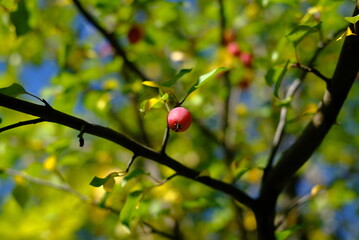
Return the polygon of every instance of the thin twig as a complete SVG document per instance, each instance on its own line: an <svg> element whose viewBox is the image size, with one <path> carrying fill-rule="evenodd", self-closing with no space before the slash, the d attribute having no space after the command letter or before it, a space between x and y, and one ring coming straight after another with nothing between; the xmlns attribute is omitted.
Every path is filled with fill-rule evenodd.
<svg viewBox="0 0 359 240"><path fill-rule="evenodd" d="M160 186L171 180L173 178L179 175L176 173L175 173L166 178L162 180L159 180L155 178L150 175L149 175L153 181L154 180L158 185L156 186Z"/></svg>
<svg viewBox="0 0 359 240"><path fill-rule="evenodd" d="M42 122L46 121L45 120L41 118L37 118L35 119L24 121L19 122L15 124L14 124L4 127L0 128L0 133L8 130L22 126L24 126L32 124L36 124Z"/></svg>
<svg viewBox="0 0 359 240"><path fill-rule="evenodd" d="M165 154L167 144L169 139L170 133L170 129L167 125L165 132L162 145L161 149L160 153L161 151L161 154Z"/></svg>
<svg viewBox="0 0 359 240"><path fill-rule="evenodd" d="M321 79L327 83L325 84L329 84L330 80L331 79L326 77L316 69L312 67L307 66L299 63L295 63L291 65L291 67L298 68L303 70L307 72L310 72L314 74Z"/></svg>
<svg viewBox="0 0 359 240"><path fill-rule="evenodd" d="M90 198L80 193L73 189L67 184L57 184L50 181L28 175L27 173L13 169L2 169L1 173L2 172L9 175L14 176L19 176L23 178L32 183L34 183L39 185L46 186L59 190L70 193L74 195L80 199L85 202L90 202Z"/></svg>
<svg viewBox="0 0 359 240"><path fill-rule="evenodd" d="M72 0L79 11L89 22L95 28L100 32L113 48L115 51L116 55L120 56L124 60L124 64L133 72L143 81L146 81L151 80L145 76L137 66L133 62L128 59L126 52L120 44L117 39L114 33L109 32L102 26L100 24L83 6L79 0Z"/></svg>
<svg viewBox="0 0 359 240"><path fill-rule="evenodd" d="M128 164L126 170L125 169L125 174L127 174L129 172L130 168L137 157L137 156L135 153L132 158Z"/></svg>
<svg viewBox="0 0 359 240"><path fill-rule="evenodd" d="M85 132L85 126L84 124L81 128L79 135L78 133L79 142L79 146L82 147L84 146L84 140L83 136Z"/></svg>

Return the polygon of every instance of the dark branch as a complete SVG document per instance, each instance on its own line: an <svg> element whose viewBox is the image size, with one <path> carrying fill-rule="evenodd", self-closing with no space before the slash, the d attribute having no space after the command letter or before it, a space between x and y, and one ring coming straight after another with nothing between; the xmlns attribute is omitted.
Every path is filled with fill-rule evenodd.
<svg viewBox="0 0 359 240"><path fill-rule="evenodd" d="M88 20L90 24L100 32L113 48L114 49L116 54L121 57L124 61L124 64L133 72L143 81L147 81L149 80L133 62L129 60L125 51L118 41L114 33L110 33L103 27L100 24L83 6L80 2L79 0L73 0L74 3L77 8L82 15Z"/></svg>
<svg viewBox="0 0 359 240"><path fill-rule="evenodd" d="M125 169L125 173L126 175L129 171L132 165L137 157L137 155L133 155L133 156L127 166L126 171Z"/></svg>
<svg viewBox="0 0 359 240"><path fill-rule="evenodd" d="M44 122L45 120L41 118L37 118L37 119L28 120L26 121L22 121L18 123L14 124L1 128L0 129L0 133L8 130L22 126L33 124L38 124L36 123Z"/></svg>
<svg viewBox="0 0 359 240"><path fill-rule="evenodd" d="M84 146L84 140L83 136L85 132L85 126L84 124L81 128L79 135L78 133L79 142L79 146L82 147Z"/></svg>
<svg viewBox="0 0 359 240"><path fill-rule="evenodd" d="M165 131L164 137L161 149L161 153L164 154L165 154L167 144L169 139L170 133L170 129L167 125L167 127Z"/></svg>
<svg viewBox="0 0 359 240"><path fill-rule="evenodd" d="M299 63L295 63L290 66L301 69L307 72L310 72L314 74L321 79L326 82L327 85L330 81L330 79L326 77L316 69L312 67L307 66Z"/></svg>
<svg viewBox="0 0 359 240"><path fill-rule="evenodd" d="M359 67L359 38L356 36L347 36L344 42L334 74L327 87L318 110L302 133L297 139L282 155L271 171L267 172L263 179L259 197L253 209L256 218L257 224L258 239L262 240L275 239L274 233L275 229L274 223L277 198L300 168L307 162L314 152L319 146L331 128L335 123L340 110L358 73ZM321 50L318 50L312 59L311 66ZM359 11L356 7L353 15L358 15Z"/></svg>
<svg viewBox="0 0 359 240"><path fill-rule="evenodd" d="M336 119L342 106L357 75L359 68L359 39L357 36L350 36L345 39L337 65L332 79L322 99L319 109L305 129L293 145L284 152L277 164L270 173L261 190L261 198L271 201L275 201L279 194L285 187L289 181L302 165L306 162L321 143L332 126L336 123ZM355 15L359 13L358 9L355 9Z"/></svg>
<svg viewBox="0 0 359 240"><path fill-rule="evenodd" d="M272 168L276 154L277 154L279 147L282 141L284 135L287 118L287 106L282 106L280 113L280 119L276 129L274 137L272 143L272 145L268 160L267 165L264 171L264 176L263 174L262 182L264 182ZM304 71L299 78L292 83L289 87L286 93L285 98L292 98L302 84L307 75L310 71ZM341 29L336 32L332 38L324 42L316 51L310 60L308 64L308 68L311 68L315 63L320 54L336 37L342 33L343 29ZM330 80L328 78L327 87Z"/></svg>
<svg viewBox="0 0 359 240"><path fill-rule="evenodd" d="M89 123L83 120L48 107L39 105L15 98L0 93L0 106L35 116L40 117L44 121L56 123L81 131L84 125L87 134L90 134L113 142L133 152L137 156L141 156L152 160L158 163L166 166L174 170L177 174L201 183L226 194L232 197L251 209L254 205L254 200L241 190L232 185L212 178L207 176L200 176L200 172L187 167L163 153L155 151L129 138L124 135L109 128Z"/></svg>

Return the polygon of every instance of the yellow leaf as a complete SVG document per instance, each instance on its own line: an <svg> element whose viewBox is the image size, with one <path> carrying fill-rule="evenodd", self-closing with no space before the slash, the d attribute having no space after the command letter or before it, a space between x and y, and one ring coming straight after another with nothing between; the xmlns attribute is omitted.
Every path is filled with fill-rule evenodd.
<svg viewBox="0 0 359 240"><path fill-rule="evenodd" d="M161 102L163 100L156 98L152 98L148 100L146 104L145 111L146 112L153 107L155 107L156 104Z"/></svg>
<svg viewBox="0 0 359 240"><path fill-rule="evenodd" d="M113 90L118 88L119 86L118 80L114 79L109 79L103 83L103 88L107 90Z"/></svg>
<svg viewBox="0 0 359 240"><path fill-rule="evenodd" d="M354 35L357 36L357 34L353 33L350 28L349 26L347 29L336 41L342 40L344 38L348 36Z"/></svg>
<svg viewBox="0 0 359 240"><path fill-rule="evenodd" d="M25 185L26 183L26 179L22 176L18 175L14 175L13 177L14 181L17 185Z"/></svg>
<svg viewBox="0 0 359 240"><path fill-rule="evenodd" d="M313 114L317 112L318 106L315 104L313 104L311 103L307 105L304 110L302 114L303 115L308 115Z"/></svg>
<svg viewBox="0 0 359 240"><path fill-rule="evenodd" d="M111 95L108 93L104 94L98 99L98 100L96 104L96 107L100 110L105 110L108 105L110 100L111 100Z"/></svg>
<svg viewBox="0 0 359 240"><path fill-rule="evenodd" d="M160 88L160 86L157 82L151 81L143 81L142 84L146 86L158 88Z"/></svg>
<svg viewBox="0 0 359 240"><path fill-rule="evenodd" d="M256 229L257 226L256 223L255 217L253 213L248 211L246 213L245 211L244 218L244 222L243 222L245 229L249 230L247 231L252 231Z"/></svg>
<svg viewBox="0 0 359 240"><path fill-rule="evenodd" d="M49 171L53 171L56 170L57 166L57 158L54 156L52 155L50 156L44 160L44 165L43 163L44 169L45 169Z"/></svg>
<svg viewBox="0 0 359 240"><path fill-rule="evenodd" d="M246 105L242 103L239 103L236 108L236 111L239 116L244 116L248 113L248 109Z"/></svg>
<svg viewBox="0 0 359 240"><path fill-rule="evenodd" d="M322 185L315 185L311 190L311 196L315 196L322 190L326 188Z"/></svg>
<svg viewBox="0 0 359 240"><path fill-rule="evenodd" d="M262 177L263 172L262 170L257 168L254 168L250 170L246 173L246 178L248 182L253 183L258 183L258 180L259 182L261 175Z"/></svg>

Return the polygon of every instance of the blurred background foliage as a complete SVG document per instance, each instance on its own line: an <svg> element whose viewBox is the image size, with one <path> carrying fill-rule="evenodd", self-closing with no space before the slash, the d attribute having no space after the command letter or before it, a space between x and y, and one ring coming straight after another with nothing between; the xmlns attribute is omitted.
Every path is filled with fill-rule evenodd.
<svg viewBox="0 0 359 240"><path fill-rule="evenodd" d="M88 0L81 3L109 33L114 33L130 60L151 80L165 82L172 78L181 68L193 68L192 72L183 77L176 85L176 96L181 99L190 85L201 75L221 66L228 67L229 87L224 76L218 76L190 96L183 105L191 111L195 120L190 129L183 133L172 133L166 150L168 154L185 165L202 171L215 178L234 183L255 198L270 149L272 140L279 118L279 113L286 87L303 74L302 70L289 68L279 89L279 99L274 96L274 84L267 74L270 69L282 68L288 60L306 65L321 44L327 44L315 63L315 67L328 78L334 70L342 43L334 40L344 31L347 24L343 17L351 16L355 3L351 1L315 0L223 0L225 28L220 24L220 1L196 0ZM85 135L85 146L80 148L75 130L49 123L42 123L2 132L0 136L0 239L181 239L255 239L255 222L253 214L224 195L180 176L164 182L174 172L144 159L137 159L128 176L114 178L115 182L99 188L88 185L95 176L102 178L113 172L125 170L132 156L127 150L105 140ZM0 87L6 87L15 82L21 84L29 92L45 99L56 109L79 117L88 121L110 127L136 140L156 149L160 149L166 126L166 110L154 107L144 115L139 112L141 102L158 95L153 89L142 85L140 78L130 70L100 33L87 21L70 0L0 0ZM285 193L281 196L278 207L279 232L283 237L288 229L296 229L290 239L359 239L359 205L358 150L359 138L358 85L355 84L338 120L319 150L303 168ZM303 85L290 104L287 129L280 151L286 148L301 131L314 112L325 88L325 82L314 75L308 74ZM298 25L317 26L321 21L320 30L307 35L295 48L286 36ZM0 112L1 127L32 117L2 108ZM228 128L223 128L225 107L229 95ZM233 156L227 154L223 142L233 150ZM35 99L21 96L31 102Z"/></svg>

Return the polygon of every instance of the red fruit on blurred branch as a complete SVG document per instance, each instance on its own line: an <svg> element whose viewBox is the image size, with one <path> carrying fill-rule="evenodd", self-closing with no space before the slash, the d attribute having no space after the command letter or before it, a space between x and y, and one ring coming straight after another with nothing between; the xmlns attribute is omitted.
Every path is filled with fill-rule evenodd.
<svg viewBox="0 0 359 240"><path fill-rule="evenodd" d="M227 51L234 56L240 56L241 53L238 43L234 42L230 42L227 46Z"/></svg>
<svg viewBox="0 0 359 240"><path fill-rule="evenodd" d="M131 44L135 44L139 42L143 37L143 29L138 25L133 25L128 32L127 36L128 40Z"/></svg>
<svg viewBox="0 0 359 240"><path fill-rule="evenodd" d="M245 65L244 66L248 67L252 67L253 58L252 54L248 53L242 53L240 54L240 58L241 62Z"/></svg>

